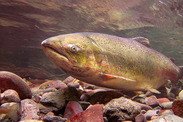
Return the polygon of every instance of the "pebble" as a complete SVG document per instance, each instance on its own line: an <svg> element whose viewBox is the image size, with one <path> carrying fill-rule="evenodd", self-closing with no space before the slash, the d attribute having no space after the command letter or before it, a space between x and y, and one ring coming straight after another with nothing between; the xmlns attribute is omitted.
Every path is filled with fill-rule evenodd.
<svg viewBox="0 0 183 122"><path fill-rule="evenodd" d="M141 113L135 117L135 122L146 122L146 116L145 118L144 114Z"/></svg>
<svg viewBox="0 0 183 122"><path fill-rule="evenodd" d="M7 114L5 115L8 116L4 118L8 118L7 117L12 121L18 121L19 120L21 116L20 107L20 103L12 102L9 103L5 103L0 106L8 109L9 109L10 112ZM2 121L2 122L6 120L2 120L0 118L0 121Z"/></svg>
<svg viewBox="0 0 183 122"><path fill-rule="evenodd" d="M1 95L1 103L11 102L15 102L19 103L21 101L18 94L15 90L7 89L9 90L4 91Z"/></svg>
<svg viewBox="0 0 183 122"><path fill-rule="evenodd" d="M21 121L26 120L39 120L39 115L38 117L39 109L39 105L37 103L30 99L25 99L21 101L21 112L22 114Z"/></svg>
<svg viewBox="0 0 183 122"><path fill-rule="evenodd" d="M166 102L170 102L171 101L167 98L159 98L157 99L160 106L161 104Z"/></svg>
<svg viewBox="0 0 183 122"><path fill-rule="evenodd" d="M105 104L104 108L104 112L105 118L106 116L109 121L118 121L131 120L135 117L141 112L141 108L139 104L136 103L138 102L135 102L129 99L122 97L118 98L112 100L106 104Z"/></svg>
<svg viewBox="0 0 183 122"><path fill-rule="evenodd" d="M175 99L172 105L172 109L175 115L182 117L183 117L183 99Z"/></svg>
<svg viewBox="0 0 183 122"><path fill-rule="evenodd" d="M55 92L48 92L43 94L41 98L40 103L44 104L42 105L57 107L55 108L61 109L63 106L64 108L65 102L64 90L61 89Z"/></svg>
<svg viewBox="0 0 183 122"><path fill-rule="evenodd" d="M145 103L150 106L153 107L155 107L159 105L158 101L156 97L157 96L151 95L153 96L147 97L145 99Z"/></svg>
<svg viewBox="0 0 183 122"><path fill-rule="evenodd" d="M89 106L86 110L80 113L79 113L72 117L67 120L67 121L76 122L104 122L103 117L103 105L99 104L97 104Z"/></svg>
<svg viewBox="0 0 183 122"><path fill-rule="evenodd" d="M156 116L158 116L160 112L160 110L148 110L144 115L146 119L147 120L151 120L151 117Z"/></svg>
<svg viewBox="0 0 183 122"><path fill-rule="evenodd" d="M32 93L29 86L26 83L22 78L15 74L7 71L0 71L0 88L3 92L4 91L8 89L12 89L18 92L19 95L21 99L31 98L32 97Z"/></svg>
<svg viewBox="0 0 183 122"><path fill-rule="evenodd" d="M171 109L172 107L173 102L165 102L161 104L161 107L164 109Z"/></svg>
<svg viewBox="0 0 183 122"><path fill-rule="evenodd" d="M68 118L72 117L77 114L83 112L83 110L81 106L78 102L74 101L72 101L68 102L68 103L65 110L64 114L64 118Z"/></svg>

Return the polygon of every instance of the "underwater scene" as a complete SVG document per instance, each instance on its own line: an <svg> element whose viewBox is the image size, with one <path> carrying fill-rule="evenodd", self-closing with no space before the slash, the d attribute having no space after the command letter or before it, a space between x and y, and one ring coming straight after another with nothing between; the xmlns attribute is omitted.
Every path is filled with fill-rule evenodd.
<svg viewBox="0 0 183 122"><path fill-rule="evenodd" d="M50 122L56 121L63 122L118 122L122 121L139 122L183 122L183 0L39 0L1 0L0 3L0 121L5 122L31 121Z"/></svg>

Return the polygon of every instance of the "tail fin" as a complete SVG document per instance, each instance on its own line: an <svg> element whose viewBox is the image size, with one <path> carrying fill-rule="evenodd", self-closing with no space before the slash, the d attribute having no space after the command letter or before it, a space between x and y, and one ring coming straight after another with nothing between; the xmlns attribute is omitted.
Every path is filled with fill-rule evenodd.
<svg viewBox="0 0 183 122"><path fill-rule="evenodd" d="M183 66L179 66L180 73L179 74L179 79L182 79L183 77Z"/></svg>

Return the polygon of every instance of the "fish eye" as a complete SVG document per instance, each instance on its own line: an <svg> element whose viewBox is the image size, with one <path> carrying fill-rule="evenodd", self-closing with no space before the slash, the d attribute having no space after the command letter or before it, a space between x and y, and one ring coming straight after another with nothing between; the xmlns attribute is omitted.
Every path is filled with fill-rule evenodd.
<svg viewBox="0 0 183 122"><path fill-rule="evenodd" d="M77 45L73 44L69 44L68 47L71 52L77 52L81 50Z"/></svg>

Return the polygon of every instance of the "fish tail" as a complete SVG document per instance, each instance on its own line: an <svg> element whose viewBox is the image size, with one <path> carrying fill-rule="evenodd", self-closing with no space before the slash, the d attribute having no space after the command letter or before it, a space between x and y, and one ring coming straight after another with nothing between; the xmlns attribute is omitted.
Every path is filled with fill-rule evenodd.
<svg viewBox="0 0 183 122"><path fill-rule="evenodd" d="M182 79L183 77L183 66L179 66L180 73L179 74L179 79Z"/></svg>

